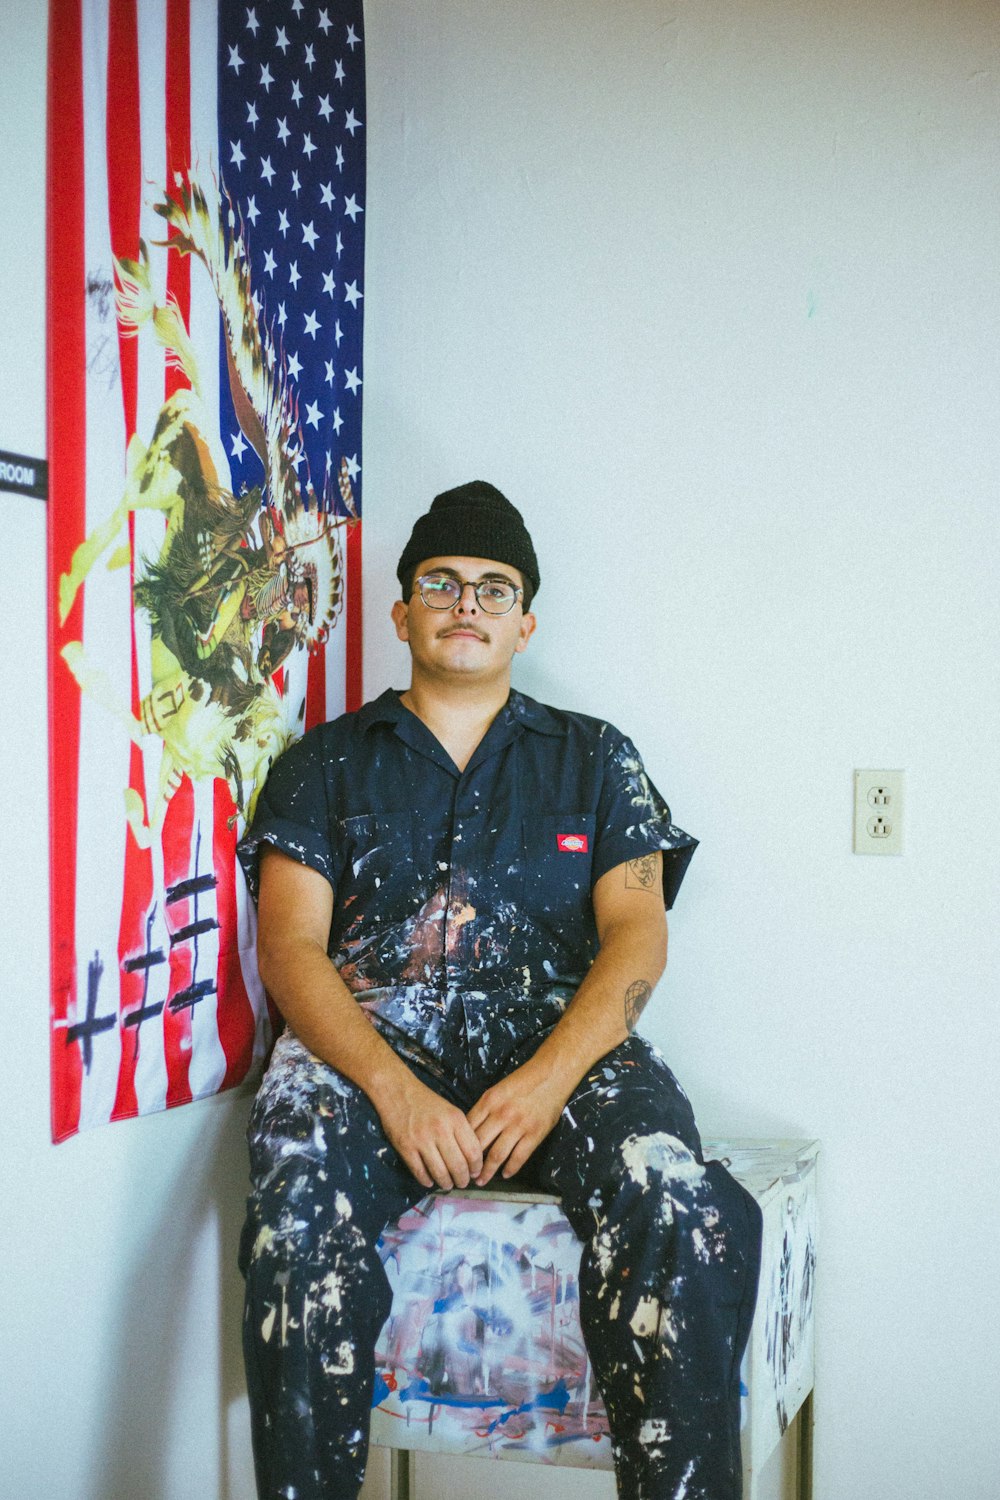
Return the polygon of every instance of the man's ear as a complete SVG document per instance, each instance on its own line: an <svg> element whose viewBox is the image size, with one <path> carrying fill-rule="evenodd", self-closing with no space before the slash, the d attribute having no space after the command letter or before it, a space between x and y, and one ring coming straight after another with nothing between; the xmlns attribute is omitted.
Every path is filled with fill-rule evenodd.
<svg viewBox="0 0 1000 1500"><path fill-rule="evenodd" d="M522 617L518 641L515 647L515 652L520 653L526 649L528 642L536 627L537 623L535 615L531 612L525 612Z"/></svg>
<svg viewBox="0 0 1000 1500"><path fill-rule="evenodd" d="M402 642L408 642L408 605L402 600L396 600L392 606L391 617L395 627L397 636Z"/></svg>

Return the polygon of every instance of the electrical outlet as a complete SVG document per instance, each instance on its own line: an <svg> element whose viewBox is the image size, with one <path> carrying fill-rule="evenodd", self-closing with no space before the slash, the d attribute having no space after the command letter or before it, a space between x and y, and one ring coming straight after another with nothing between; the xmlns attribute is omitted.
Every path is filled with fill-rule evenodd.
<svg viewBox="0 0 1000 1500"><path fill-rule="evenodd" d="M904 772L900 770L856 770L854 774L854 832L853 851L860 854L902 854Z"/></svg>

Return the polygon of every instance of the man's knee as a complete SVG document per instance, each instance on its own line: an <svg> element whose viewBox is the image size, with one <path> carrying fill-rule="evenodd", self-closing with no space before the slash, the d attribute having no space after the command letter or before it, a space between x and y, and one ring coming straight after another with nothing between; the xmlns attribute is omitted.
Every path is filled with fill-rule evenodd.
<svg viewBox="0 0 1000 1500"><path fill-rule="evenodd" d="M623 1176L644 1192L661 1183L671 1184L678 1189L698 1187L704 1176L704 1168L684 1141L666 1129L629 1131L620 1142L618 1149Z"/></svg>
<svg viewBox="0 0 1000 1500"><path fill-rule="evenodd" d="M644 1129L640 1127L610 1131L595 1138L587 1170L588 1208L601 1214L625 1212L665 1224L672 1223L678 1208L685 1210L703 1185L705 1169L692 1150L677 1136L664 1129Z"/></svg>
<svg viewBox="0 0 1000 1500"><path fill-rule="evenodd" d="M739 1279L757 1251L759 1232L753 1200L717 1162L706 1166L681 1140L665 1131L632 1132L617 1143L603 1181L588 1203L594 1225L590 1238L592 1263L600 1283L613 1284L627 1266L632 1293L645 1277L664 1287L677 1277L713 1275L713 1266Z"/></svg>

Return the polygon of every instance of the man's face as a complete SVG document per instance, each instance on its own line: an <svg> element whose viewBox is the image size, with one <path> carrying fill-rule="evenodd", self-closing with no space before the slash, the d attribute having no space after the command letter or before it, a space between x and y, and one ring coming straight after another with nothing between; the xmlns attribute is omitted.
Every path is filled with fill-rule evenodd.
<svg viewBox="0 0 1000 1500"><path fill-rule="evenodd" d="M482 610L471 587L464 587L459 601L450 609L438 610L424 605L415 582L410 600L393 604L392 616L399 638L409 644L415 668L437 677L467 677L474 680L498 675L508 668L513 655L524 650L536 624L534 614L523 611L520 598L506 615L493 615ZM424 560L415 570L414 579L430 573L445 573L468 585L500 580L522 589L525 582L517 569L493 560L473 557L439 556Z"/></svg>

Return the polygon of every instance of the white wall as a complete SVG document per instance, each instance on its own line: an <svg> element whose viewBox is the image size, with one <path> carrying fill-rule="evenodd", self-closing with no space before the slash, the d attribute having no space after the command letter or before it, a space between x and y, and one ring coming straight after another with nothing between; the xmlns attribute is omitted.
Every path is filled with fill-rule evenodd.
<svg viewBox="0 0 1000 1500"><path fill-rule="evenodd" d="M366 420L367 692L406 682L405 662L385 629L396 561L413 517L440 488L475 476L493 480L527 511L541 559L540 629L519 668L519 685L540 697L612 718L633 734L680 821L702 839L672 922L671 967L647 1023L691 1091L705 1132L785 1133L822 1138L817 1500L994 1500L1000 1492L991 1311L998 1266L996 1074L997 599L1000 13L992 0L746 0L562 0L424 1L368 7L370 173ZM908 775L907 852L899 859L851 855L852 769L903 766Z"/></svg>
<svg viewBox="0 0 1000 1500"><path fill-rule="evenodd" d="M993 1299L997 1262L995 978L996 679L997 313L1000 14L989 0L752 0L370 1L366 453L367 688L405 682L405 665L385 627L394 568L412 517L440 487L475 476L493 479L527 510L542 561L541 626L518 681L537 696L610 717L633 733L681 822L703 839L672 922L671 968L648 1025L693 1095L705 1132L794 1133L824 1140L816 1500L996 1500ZM0 1127L13 1168L3 1226L5 1420L0 1489L24 1500L250 1500L236 1325L240 1285L231 1264L245 1174L241 1132L247 1100L233 1097L48 1145L43 506L0 496L7 545L0 580L12 695L3 733L0 991L7 1049ZM43 34L34 8L1 8L0 448L43 449ZM900 860L850 855L851 768L903 765L909 777L907 852Z"/></svg>

